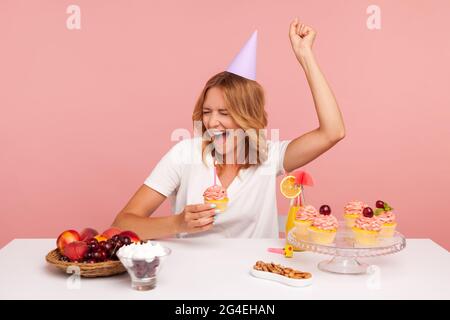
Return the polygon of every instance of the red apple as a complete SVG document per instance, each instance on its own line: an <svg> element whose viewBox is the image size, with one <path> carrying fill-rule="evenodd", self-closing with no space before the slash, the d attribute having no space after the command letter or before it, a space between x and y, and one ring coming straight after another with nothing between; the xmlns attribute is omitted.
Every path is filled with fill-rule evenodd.
<svg viewBox="0 0 450 320"><path fill-rule="evenodd" d="M78 232L74 230L66 230L59 235L56 242L58 248L61 253L64 251L64 248L66 245L75 241L80 241L80 236Z"/></svg>
<svg viewBox="0 0 450 320"><path fill-rule="evenodd" d="M103 235L109 239L113 237L115 235L122 233L122 230L119 229L114 227L112 227L102 232L102 236Z"/></svg>
<svg viewBox="0 0 450 320"><path fill-rule="evenodd" d="M88 251L88 246L85 242L81 241L75 241L68 244L64 247L64 255L72 261L75 261L82 262L85 256Z"/></svg>
<svg viewBox="0 0 450 320"><path fill-rule="evenodd" d="M132 242L136 242L135 243L140 241L140 239L137 234L131 231L125 231L121 233L120 232L119 236L124 237L129 237Z"/></svg>
<svg viewBox="0 0 450 320"><path fill-rule="evenodd" d="M93 238L98 234L97 230L96 230L92 228L86 228L82 230L80 234L80 240L83 241L87 240L88 239Z"/></svg>

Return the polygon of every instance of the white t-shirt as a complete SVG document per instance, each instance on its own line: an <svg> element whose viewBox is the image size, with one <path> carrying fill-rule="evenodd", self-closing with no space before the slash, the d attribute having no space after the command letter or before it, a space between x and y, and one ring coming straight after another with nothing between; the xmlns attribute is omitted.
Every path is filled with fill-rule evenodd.
<svg viewBox="0 0 450 320"><path fill-rule="evenodd" d="M245 169L241 169L227 189L229 200L227 210L223 213L217 214L214 227L208 231L191 234L180 234L179 237L253 238L278 238L278 217L276 197L276 177L285 173L283 166L283 162L286 149L290 141L272 141L268 140L268 158L263 164ZM201 137L182 140L172 147L159 162L145 181L144 184L169 198L173 214L180 214L186 205L203 203L203 192L214 183L214 173L213 160L211 154L206 155L206 162L208 166L202 161ZM216 183L220 185L220 181L216 176Z"/></svg>

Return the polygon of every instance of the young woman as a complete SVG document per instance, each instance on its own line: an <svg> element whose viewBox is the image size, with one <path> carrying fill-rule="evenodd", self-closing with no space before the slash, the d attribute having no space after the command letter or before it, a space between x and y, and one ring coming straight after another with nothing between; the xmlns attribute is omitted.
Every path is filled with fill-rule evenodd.
<svg viewBox="0 0 450 320"><path fill-rule="evenodd" d="M334 95L318 65L312 49L316 33L312 28L295 19L290 26L289 35L293 51L304 72L311 90L319 122L318 128L289 141L268 141L258 130L267 127L267 117L264 107L264 95L262 87L256 82L230 72L222 72L212 77L206 84L194 108L193 120L201 122L201 136L179 142L163 157L143 184L117 216L113 224L117 228L135 231L141 238L152 239L175 235L186 237L194 236L209 237L278 237L276 194L276 177L301 167L318 157L344 138L345 132L343 120ZM203 203L203 192L211 185L216 171L216 183L226 190L229 201L227 210L222 214L212 205ZM168 196L172 200L173 215L158 217L150 217ZM228 131L234 130L249 132L245 139L238 140L236 134L229 139Z"/></svg>

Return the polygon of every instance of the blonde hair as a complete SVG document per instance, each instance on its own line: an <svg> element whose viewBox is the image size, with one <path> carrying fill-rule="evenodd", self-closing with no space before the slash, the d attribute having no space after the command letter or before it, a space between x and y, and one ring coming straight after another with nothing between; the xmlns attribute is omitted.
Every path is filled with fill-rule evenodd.
<svg viewBox="0 0 450 320"><path fill-rule="evenodd" d="M245 163L241 165L239 169L259 165L267 159L267 143L264 130L267 125L267 114L264 108L265 102L264 91L260 84L255 81L247 79L238 75L226 71L217 74L210 78L206 83L195 105L192 117L193 122L202 121L201 135L203 136L206 130L203 120L203 107L207 92L211 88L215 87L221 89L227 110L230 115L238 125L245 133ZM205 158L205 150L209 143L208 141L203 141L202 149L203 161ZM249 155L251 150L256 156L256 163L250 163ZM216 165L221 169L222 165ZM211 153L214 154L214 148Z"/></svg>

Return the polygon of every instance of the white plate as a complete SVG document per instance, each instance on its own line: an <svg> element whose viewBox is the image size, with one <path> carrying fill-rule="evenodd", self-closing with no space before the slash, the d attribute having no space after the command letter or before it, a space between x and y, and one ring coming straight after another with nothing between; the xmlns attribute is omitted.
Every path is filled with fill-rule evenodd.
<svg viewBox="0 0 450 320"><path fill-rule="evenodd" d="M312 282L312 277L307 279L298 279L288 278L288 277L273 273L264 271L260 271L252 268L250 272L250 274L254 276L255 277L270 280L279 282L284 284L287 285L295 287L303 287L311 285L313 281Z"/></svg>

